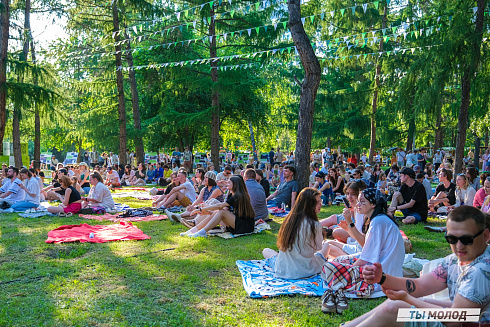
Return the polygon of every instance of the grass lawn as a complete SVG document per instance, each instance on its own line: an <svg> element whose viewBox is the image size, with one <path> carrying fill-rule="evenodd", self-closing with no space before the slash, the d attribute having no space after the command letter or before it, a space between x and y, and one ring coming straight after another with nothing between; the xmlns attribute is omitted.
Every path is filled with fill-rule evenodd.
<svg viewBox="0 0 490 327"><path fill-rule="evenodd" d="M112 242L101 244L75 243L45 244L48 231L65 224L88 223L94 225L103 223L74 216L68 218L50 217L30 219L20 217L16 214L2 214L0 218L0 288L0 326L238 326L337 326L360 315L378 305L384 300L352 300L349 309L342 315L326 315L320 312L321 299L298 296L261 299L249 299L243 289L241 276L235 264L236 260L260 259L263 247L274 247L281 219L271 223L272 229L259 234L226 240L221 238L193 239L178 236L185 226L165 221L139 222L133 223L152 238L152 240ZM442 257L451 252L441 233L428 233L421 224L414 226L401 226L411 240L417 257L431 259ZM151 201L140 201L130 198L117 199L134 207L149 206ZM323 207L321 217L341 212L341 207ZM429 224L442 227L443 221L429 219Z"/></svg>

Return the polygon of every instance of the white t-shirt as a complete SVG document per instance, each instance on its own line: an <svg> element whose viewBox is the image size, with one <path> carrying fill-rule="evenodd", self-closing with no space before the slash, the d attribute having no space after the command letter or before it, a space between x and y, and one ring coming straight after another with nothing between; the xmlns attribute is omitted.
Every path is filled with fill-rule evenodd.
<svg viewBox="0 0 490 327"><path fill-rule="evenodd" d="M406 156L406 155L404 151L401 151L397 152L397 161L400 162L404 161Z"/></svg>
<svg viewBox="0 0 490 327"><path fill-rule="evenodd" d="M362 234L362 227L364 223L364 214L361 214L356 212L355 215L355 226L358 231ZM347 240L347 244L349 245L353 245L357 246L359 250L363 248L362 247L353 237L348 237Z"/></svg>
<svg viewBox="0 0 490 327"><path fill-rule="evenodd" d="M29 192L30 193L34 193L35 195L34 196L30 196L26 191L24 201L27 201L35 204L39 204L40 202L40 193L41 189L39 185L39 183L36 177L32 176L30 179L26 180L26 181L25 185Z"/></svg>
<svg viewBox="0 0 490 327"><path fill-rule="evenodd" d="M44 183L43 183L41 178L38 176L35 177L39 185L41 191L44 187Z"/></svg>
<svg viewBox="0 0 490 327"><path fill-rule="evenodd" d="M68 170L68 175L70 178L74 176L75 174L76 173L72 170Z"/></svg>
<svg viewBox="0 0 490 327"><path fill-rule="evenodd" d="M232 176L233 175L226 176L225 177L224 172L219 172L221 173L217 174L216 181L220 181L224 180L228 181Z"/></svg>
<svg viewBox="0 0 490 327"><path fill-rule="evenodd" d="M89 198L92 198L98 201L100 203L97 203L91 202L91 206L101 206L105 208L106 209L114 209L114 201L109 190L103 183L99 182L94 186L92 187L88 195Z"/></svg>
<svg viewBox="0 0 490 327"><path fill-rule="evenodd" d="M6 183L0 188L0 192L4 193L9 192L11 192L11 194L2 200L4 200L13 203L21 201L23 201L25 197L25 191L19 187L22 182L17 177L13 182L9 179L7 179Z"/></svg>
<svg viewBox="0 0 490 327"><path fill-rule="evenodd" d="M392 220L387 216L382 214L375 217L371 222L365 238L365 244L359 258L372 264L377 262L382 263L383 271L387 274L399 277L403 277L403 269L402 267L405 255L405 250L402 237L398 228Z"/></svg>
<svg viewBox="0 0 490 327"><path fill-rule="evenodd" d="M119 174L114 170L110 173L111 174L107 173L107 180L111 183L120 183L120 181Z"/></svg>
<svg viewBox="0 0 490 327"><path fill-rule="evenodd" d="M180 186L184 186L185 188L180 190L181 193L185 196L193 203L196 199L196 192L192 182L188 181L184 182L186 183L180 185Z"/></svg>

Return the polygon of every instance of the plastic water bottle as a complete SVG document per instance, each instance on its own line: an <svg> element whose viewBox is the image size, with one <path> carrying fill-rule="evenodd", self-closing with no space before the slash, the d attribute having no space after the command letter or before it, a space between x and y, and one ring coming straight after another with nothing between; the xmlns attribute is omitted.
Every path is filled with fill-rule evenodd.
<svg viewBox="0 0 490 327"><path fill-rule="evenodd" d="M89 236L90 239L93 239L94 237L94 233L90 233Z"/></svg>
<svg viewBox="0 0 490 327"><path fill-rule="evenodd" d="M284 202L281 204L281 208L284 212L286 210L286 206Z"/></svg>

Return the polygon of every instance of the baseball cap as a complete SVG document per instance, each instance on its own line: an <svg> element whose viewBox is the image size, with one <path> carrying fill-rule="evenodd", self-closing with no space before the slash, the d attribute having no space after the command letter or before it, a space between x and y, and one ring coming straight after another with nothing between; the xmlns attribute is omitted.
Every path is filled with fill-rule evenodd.
<svg viewBox="0 0 490 327"><path fill-rule="evenodd" d="M414 166L413 167L414 172L416 170L420 170L420 166L419 165L416 165Z"/></svg>

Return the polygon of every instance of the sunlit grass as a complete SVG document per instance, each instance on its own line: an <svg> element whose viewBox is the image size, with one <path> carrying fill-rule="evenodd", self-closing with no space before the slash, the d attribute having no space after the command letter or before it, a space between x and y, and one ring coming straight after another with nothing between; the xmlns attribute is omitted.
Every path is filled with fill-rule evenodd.
<svg viewBox="0 0 490 327"><path fill-rule="evenodd" d="M109 222L100 222L73 216L68 218L50 217L30 219L20 218L16 213L1 216L0 233L0 326L145 326L150 325L165 326L335 326L352 319L373 308L383 300L351 300L351 308L342 315L325 315L320 312L320 299L299 296L262 299L249 299L243 289L242 279L235 265L236 260L260 259L263 247L276 248L276 239L282 217L270 223L272 229L259 234L227 240L216 237L197 239L180 237L179 233L185 230L184 226L165 221L137 222L133 223L151 237L151 240L115 242L100 244L77 243L45 244L48 231L65 224L113 224ZM432 259L447 255L450 251L441 234L426 232L420 224L415 226L401 226L411 240L417 257ZM116 199L133 207L149 206L151 202L129 198ZM334 213L340 213L343 207L323 207L320 216L325 218ZM430 224L441 226L445 223L441 220L429 219Z"/></svg>

